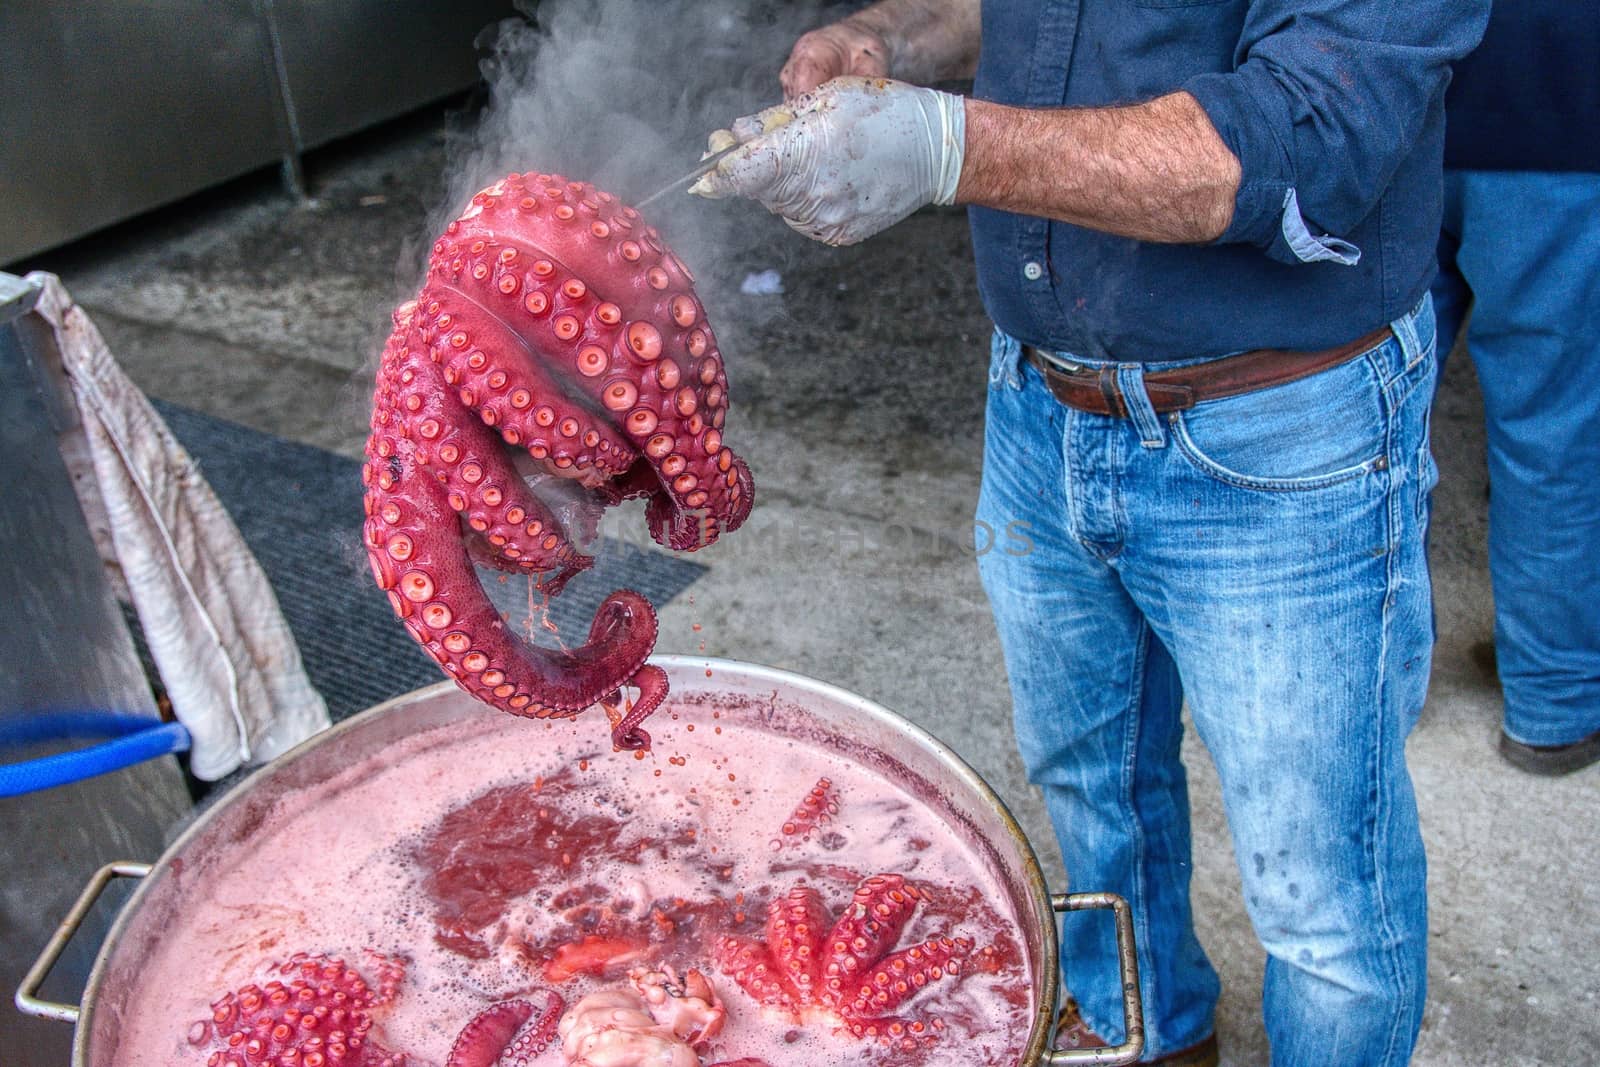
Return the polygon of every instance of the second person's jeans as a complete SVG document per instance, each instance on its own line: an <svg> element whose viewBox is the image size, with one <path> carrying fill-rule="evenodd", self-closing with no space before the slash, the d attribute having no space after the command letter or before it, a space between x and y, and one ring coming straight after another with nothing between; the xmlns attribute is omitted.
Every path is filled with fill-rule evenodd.
<svg viewBox="0 0 1600 1067"><path fill-rule="evenodd" d="M1440 276L1433 289L1439 308L1441 354L1447 354L1471 302L1468 344L1485 404L1490 481L1489 558L1494 593L1496 662L1504 694L1504 730L1524 745L1559 746L1580 741L1600 728L1600 174L1453 171L1446 174Z"/></svg>
<svg viewBox="0 0 1600 1067"><path fill-rule="evenodd" d="M1435 371L1433 315L1427 300L1378 348L1309 379L1160 416L1138 402L1130 420L1081 413L1058 404L1012 338L997 333L992 354L979 534L980 567L1005 651L1019 745L1031 779L1042 788L1074 890L1113 890L1133 905L1148 1026L1147 1060L1194 1043L1212 1031L1218 982L1191 926L1189 805L1180 751L1183 698L1216 765L1250 918L1269 955L1264 998L1266 1024L1277 1067L1396 1067L1409 1061L1423 1007L1426 951L1425 861L1403 744L1424 702L1431 655L1430 589L1423 543L1434 470L1427 442ZM1109 933L1087 914L1067 917L1062 947L1064 978L1092 1029L1109 1041L1122 1039L1116 959ZM1117 370L1126 395L1144 400L1138 363Z"/></svg>

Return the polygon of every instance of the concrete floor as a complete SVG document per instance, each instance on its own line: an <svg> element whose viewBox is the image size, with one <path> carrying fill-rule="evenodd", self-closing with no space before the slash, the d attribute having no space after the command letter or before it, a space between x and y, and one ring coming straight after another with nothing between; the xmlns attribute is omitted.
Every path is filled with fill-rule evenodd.
<svg viewBox="0 0 1600 1067"><path fill-rule="evenodd" d="M661 651L692 651L703 637L710 653L797 669L874 697L930 729L965 755L1015 809L1057 885L1065 882L1043 810L1014 753L1000 652L968 544L979 475L988 327L976 298L965 220L959 212L924 211L868 246L837 252L808 244L748 205L695 204L672 207L666 233L691 260L724 346L735 402L727 437L756 473L759 507L743 531L698 557L711 571L662 613ZM411 286L421 243L440 207L445 150L439 116L427 115L314 159L314 203L290 203L268 178L248 180L22 267L54 268L93 315L129 372L148 393L290 438L357 456L363 444L369 361L382 337L388 309ZM1507 1063L1571 1066L1600 1062L1600 855L1591 836L1600 801L1600 769L1549 782L1510 770L1494 753L1501 698L1472 652L1492 635L1486 562L1483 432L1470 364L1459 358L1450 365L1433 427L1440 468L1433 551L1440 637L1431 700L1409 747L1432 865L1430 1000L1416 1063L1433 1067ZM1196 911L1202 937L1225 980L1219 1022L1225 1064L1264 1064L1267 1053L1258 1013L1263 956L1246 921L1212 765L1192 735L1186 747L1194 806ZM737 284L749 270L780 269L785 295L739 296ZM643 518L635 512L611 521L610 533L640 538Z"/></svg>

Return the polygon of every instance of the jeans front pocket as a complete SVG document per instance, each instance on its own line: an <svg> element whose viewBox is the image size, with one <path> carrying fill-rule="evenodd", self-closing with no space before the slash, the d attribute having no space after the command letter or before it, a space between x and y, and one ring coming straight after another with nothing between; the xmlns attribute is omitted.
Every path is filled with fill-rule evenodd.
<svg viewBox="0 0 1600 1067"><path fill-rule="evenodd" d="M1326 488L1384 467L1388 448L1389 410L1378 370L1370 354L1295 382L1203 404L1168 417L1177 449L1198 470L1229 485L1266 491L1299 491Z"/></svg>

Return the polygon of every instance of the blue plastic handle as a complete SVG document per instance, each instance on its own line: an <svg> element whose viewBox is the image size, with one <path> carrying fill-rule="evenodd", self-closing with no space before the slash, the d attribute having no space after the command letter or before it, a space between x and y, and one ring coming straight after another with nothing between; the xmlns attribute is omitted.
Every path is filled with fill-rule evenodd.
<svg viewBox="0 0 1600 1067"><path fill-rule="evenodd" d="M103 743L74 751L0 766L0 797L18 796L102 775L151 759L191 748L190 733L179 723L160 722L143 715L109 711L69 710L14 717L0 723L0 746L80 738L113 738Z"/></svg>

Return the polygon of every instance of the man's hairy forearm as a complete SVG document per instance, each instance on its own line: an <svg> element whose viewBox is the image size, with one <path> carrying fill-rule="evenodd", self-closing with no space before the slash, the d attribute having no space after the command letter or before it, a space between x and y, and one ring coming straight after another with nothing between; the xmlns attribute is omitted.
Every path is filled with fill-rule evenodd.
<svg viewBox="0 0 1600 1067"><path fill-rule="evenodd" d="M967 101L965 161L957 194L957 201L1045 217L1141 240L1172 243L1202 243L1219 237L1228 227L1241 177L1240 165L1194 97L1180 91L1138 105L1114 108L1022 109L976 100Z"/></svg>
<svg viewBox="0 0 1600 1067"><path fill-rule="evenodd" d="M970 77L976 73L981 36L980 0L882 0L846 19L881 34L889 46L888 67L892 78L921 84L950 79Z"/></svg>

